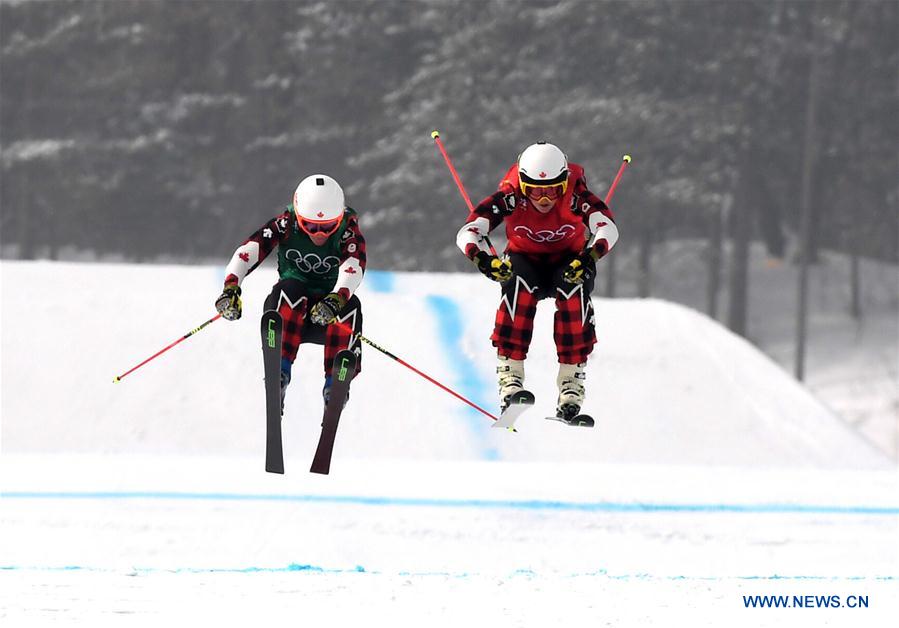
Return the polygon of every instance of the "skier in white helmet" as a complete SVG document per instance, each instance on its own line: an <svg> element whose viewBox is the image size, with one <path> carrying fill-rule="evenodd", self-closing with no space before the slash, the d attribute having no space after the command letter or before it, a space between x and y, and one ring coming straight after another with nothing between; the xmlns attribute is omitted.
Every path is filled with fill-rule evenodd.
<svg viewBox="0 0 899 628"><path fill-rule="evenodd" d="M346 205L343 190L333 178L321 173L304 178L297 187L291 204L280 214L269 220L236 249L225 271L224 289L214 305L227 321L240 319L242 311L240 284L277 246L279 279L264 303L264 310L277 310L283 319L283 336L281 370L281 392L282 414L285 392L291 378L291 371L300 343L324 344L324 400L328 403L331 384L330 376L335 355L342 349L352 349L361 358L359 344L344 326L332 325L337 320L360 334L362 326L361 304L355 293L362 280L366 264L365 241L359 227L356 211Z"/></svg>
<svg viewBox="0 0 899 628"><path fill-rule="evenodd" d="M583 168L569 161L556 145L541 141L527 147L501 181L498 190L475 207L457 235L457 246L489 278L502 284L502 295L491 340L497 349L499 394L503 411L514 393L523 390L525 381L524 364L531 340L537 301L551 297L555 299L554 338L559 363L558 378L557 418L567 422L579 415L585 398L585 365L595 343L594 313L590 297L594 282L596 261L607 254L619 238L613 215L605 203L588 189ZM503 222L508 243L502 259L489 250L487 235Z"/></svg>

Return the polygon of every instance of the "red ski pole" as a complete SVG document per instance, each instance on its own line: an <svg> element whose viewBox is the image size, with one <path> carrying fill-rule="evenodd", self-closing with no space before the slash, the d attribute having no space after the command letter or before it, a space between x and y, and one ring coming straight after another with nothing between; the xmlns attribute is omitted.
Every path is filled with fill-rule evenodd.
<svg viewBox="0 0 899 628"><path fill-rule="evenodd" d="M605 204L608 206L612 198L620 180L626 168L631 162L631 155L623 155L622 162L616 175L610 187L604 200Z"/></svg>
<svg viewBox="0 0 899 628"><path fill-rule="evenodd" d="M413 366L372 341L364 336L353 331L352 327L340 322L336 321L331 323L341 328L353 335L361 341L374 348L417 374L465 403L495 421L499 418L489 412Z"/></svg>
<svg viewBox="0 0 899 628"><path fill-rule="evenodd" d="M213 322L219 319L222 315L220 313L189 332L182 337L167 346L124 373L114 378L113 382L118 383L125 377L131 373L188 338L200 331Z"/></svg>
<svg viewBox="0 0 899 628"><path fill-rule="evenodd" d="M469 211L473 211L474 207L461 181L459 176L450 159L440 138L438 130L434 130L431 135L439 149L463 198L465 201Z"/></svg>
<svg viewBox="0 0 899 628"><path fill-rule="evenodd" d="M624 155L622 158L622 162L616 175L605 197L604 202L608 207L620 180L625 170L631 161L631 155ZM585 246L583 253L586 255L590 250L590 246Z"/></svg>
<svg viewBox="0 0 899 628"><path fill-rule="evenodd" d="M450 158L440 138L438 130L434 130L431 135L439 149L464 200L470 212L474 211L474 207ZM497 253L488 236L485 236L485 240L488 245L493 256L497 256Z"/></svg>

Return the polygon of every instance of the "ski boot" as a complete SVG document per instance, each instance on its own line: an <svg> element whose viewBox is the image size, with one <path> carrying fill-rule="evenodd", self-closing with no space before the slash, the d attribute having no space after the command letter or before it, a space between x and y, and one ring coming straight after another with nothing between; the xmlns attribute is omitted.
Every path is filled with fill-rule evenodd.
<svg viewBox="0 0 899 628"><path fill-rule="evenodd" d="M326 407L330 401L332 381L332 374L325 375L325 380L324 385L322 391L323 399ZM349 390L343 402L344 407L348 403L349 397Z"/></svg>
<svg viewBox="0 0 899 628"><path fill-rule="evenodd" d="M555 419L571 425L587 427L592 427L594 423L593 419L587 415L581 414L581 409L585 396L585 370L586 362L576 364L560 364L557 382L559 394Z"/></svg>
<svg viewBox="0 0 899 628"><path fill-rule="evenodd" d="M523 360L517 360L511 359L505 356L499 355L498 358L499 364L496 369L498 380L499 396L501 400L501 413L506 411L513 394L524 390L523 385L525 376Z"/></svg>
<svg viewBox="0 0 899 628"><path fill-rule="evenodd" d="M280 376L280 406L282 418L284 414L284 410L286 394L287 387L290 382L291 377L290 373L285 371L281 371Z"/></svg>

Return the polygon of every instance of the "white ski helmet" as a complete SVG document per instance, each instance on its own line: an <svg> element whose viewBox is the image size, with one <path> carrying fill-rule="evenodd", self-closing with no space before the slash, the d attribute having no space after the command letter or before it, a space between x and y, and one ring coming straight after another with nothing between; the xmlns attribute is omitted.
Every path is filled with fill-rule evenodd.
<svg viewBox="0 0 899 628"><path fill-rule="evenodd" d="M294 194L293 205L297 220L301 228L308 232L333 232L339 224L343 216L345 208L345 198L343 190L333 178L322 174L316 174L307 177L300 182ZM324 227L318 230L317 226Z"/></svg>
<svg viewBox="0 0 899 628"><path fill-rule="evenodd" d="M520 155L518 161L518 168L521 190L526 195L528 186L550 186L561 185L563 195L567 189L568 173L569 175L567 156L556 146L543 141L539 141L527 147Z"/></svg>

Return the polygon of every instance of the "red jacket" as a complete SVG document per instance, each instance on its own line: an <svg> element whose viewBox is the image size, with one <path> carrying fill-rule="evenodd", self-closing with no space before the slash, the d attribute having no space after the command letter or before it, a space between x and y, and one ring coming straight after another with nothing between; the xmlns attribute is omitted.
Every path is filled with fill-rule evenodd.
<svg viewBox="0 0 899 628"><path fill-rule="evenodd" d="M497 192L483 200L469 215L466 226L480 219L489 221L489 232L504 221L508 243L506 251L538 256L546 256L556 259L583 251L590 234L587 227L591 215L600 212L611 221L615 218L605 203L587 188L583 167L576 164L569 164L569 175L566 193L548 213L544 214L535 209L521 191L517 164L514 164L500 182ZM477 253L477 245L471 244L463 249L466 255L471 258Z"/></svg>

